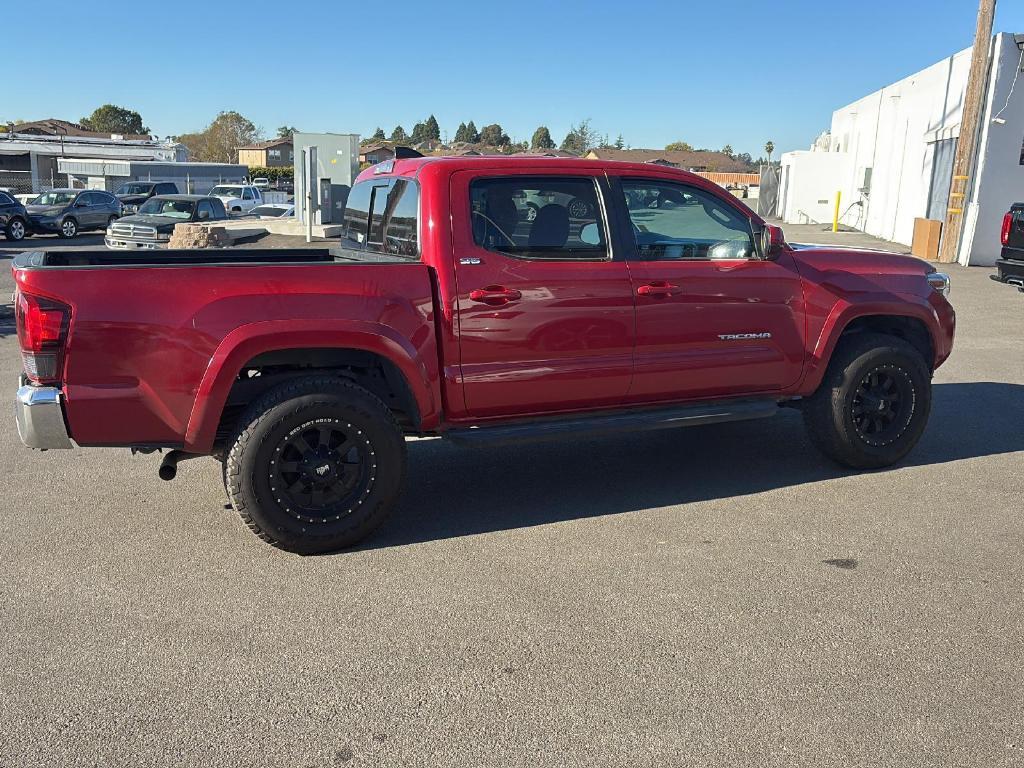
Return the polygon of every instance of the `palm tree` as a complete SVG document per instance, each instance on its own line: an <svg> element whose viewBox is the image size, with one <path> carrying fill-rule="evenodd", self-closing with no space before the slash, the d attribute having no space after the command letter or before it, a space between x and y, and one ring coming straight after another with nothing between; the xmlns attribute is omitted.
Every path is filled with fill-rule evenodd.
<svg viewBox="0 0 1024 768"><path fill-rule="evenodd" d="M771 164L771 156L774 151L775 147L774 143L770 139L766 144L764 148L767 155L767 159L769 167Z"/></svg>

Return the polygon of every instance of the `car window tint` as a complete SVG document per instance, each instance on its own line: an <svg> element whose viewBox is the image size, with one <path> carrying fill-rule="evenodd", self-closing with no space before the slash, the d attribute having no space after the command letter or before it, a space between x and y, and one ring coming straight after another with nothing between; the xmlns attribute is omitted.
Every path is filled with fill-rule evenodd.
<svg viewBox="0 0 1024 768"><path fill-rule="evenodd" d="M343 228L342 247L350 250L385 254L413 259L418 258L418 187L414 182L404 179L380 178L359 183L353 186L347 198Z"/></svg>
<svg viewBox="0 0 1024 768"><path fill-rule="evenodd" d="M631 222L638 257L643 260L740 259L753 258L755 251L749 219L711 193L686 185L662 181L623 179L622 184L625 201Z"/></svg>
<svg viewBox="0 0 1024 768"><path fill-rule="evenodd" d="M555 260L603 260L609 257L596 184L592 178L574 178L561 176L537 177L516 176L478 179L472 182L470 196L472 226L474 241L478 246L519 258Z"/></svg>
<svg viewBox="0 0 1024 768"><path fill-rule="evenodd" d="M4 192L0 191L0 205L13 205L15 201L8 195Z"/></svg>

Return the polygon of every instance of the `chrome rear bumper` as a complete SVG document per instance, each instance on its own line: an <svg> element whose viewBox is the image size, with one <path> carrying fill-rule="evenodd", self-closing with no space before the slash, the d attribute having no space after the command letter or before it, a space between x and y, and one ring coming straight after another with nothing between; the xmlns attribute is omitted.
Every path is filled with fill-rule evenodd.
<svg viewBox="0 0 1024 768"><path fill-rule="evenodd" d="M16 419L19 436L25 445L34 449L65 449L73 447L65 424L59 388L23 385L18 388L16 399Z"/></svg>

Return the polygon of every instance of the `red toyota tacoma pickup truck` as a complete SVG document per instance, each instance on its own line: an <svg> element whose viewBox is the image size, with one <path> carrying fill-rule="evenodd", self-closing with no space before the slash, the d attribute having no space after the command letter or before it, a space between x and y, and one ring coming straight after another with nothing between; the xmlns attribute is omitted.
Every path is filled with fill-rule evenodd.
<svg viewBox="0 0 1024 768"><path fill-rule="evenodd" d="M29 447L122 446L145 452L167 450L159 471L168 480L181 459L207 455L220 459L229 500L249 527L272 545L304 553L334 550L361 540L381 523L398 498L405 468L405 435L439 435L467 443L575 436L585 432L653 429L770 416L786 405L802 410L811 438L830 458L854 468L878 468L899 461L919 440L929 415L931 373L949 357L955 330L947 277L916 258L876 252L794 246L731 195L696 175L656 165L541 158L434 158L389 161L362 172L348 195L340 246L329 251L28 252L15 258L15 314L25 370L16 400L19 433Z"/></svg>

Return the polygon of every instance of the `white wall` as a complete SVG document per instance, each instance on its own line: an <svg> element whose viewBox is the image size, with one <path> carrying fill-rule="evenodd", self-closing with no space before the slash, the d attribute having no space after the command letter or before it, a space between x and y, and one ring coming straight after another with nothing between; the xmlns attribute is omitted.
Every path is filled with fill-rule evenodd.
<svg viewBox="0 0 1024 768"><path fill-rule="evenodd" d="M850 157L847 153L834 153L806 151L784 153L781 158L781 172L779 192L779 215L785 223L831 223L834 215L836 194L848 172ZM857 198L849 199L844 194L839 208L842 212Z"/></svg>
<svg viewBox="0 0 1024 768"><path fill-rule="evenodd" d="M1012 83L1021 61L1021 53L1010 34L997 35L992 57L993 63L989 83L989 91L980 134L976 167L971 179L971 199L964 213L964 227L959 254L960 264L992 265L999 256L1001 246L999 236L1002 218L1013 202L1024 201L1024 167L1021 163L1024 139L1024 73L1021 74L1007 103ZM1001 117L1006 124L996 124L991 121L1005 105Z"/></svg>
<svg viewBox="0 0 1024 768"><path fill-rule="evenodd" d="M971 51L967 49L842 108L833 114L831 126L831 151L849 154L850 162L842 186L844 200L862 200L863 206L852 209L842 222L876 236L904 244L911 243L914 218L926 216L932 169L933 141L937 138L951 138L958 135ZM871 168L870 189L862 193L860 189L866 168Z"/></svg>

